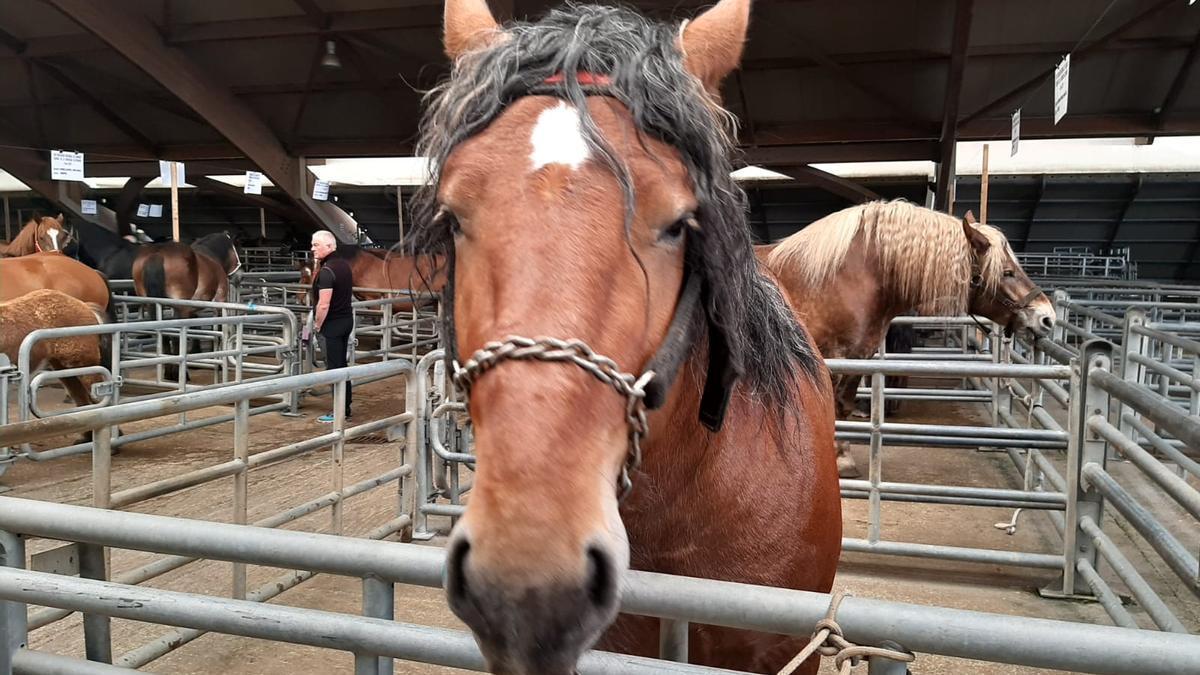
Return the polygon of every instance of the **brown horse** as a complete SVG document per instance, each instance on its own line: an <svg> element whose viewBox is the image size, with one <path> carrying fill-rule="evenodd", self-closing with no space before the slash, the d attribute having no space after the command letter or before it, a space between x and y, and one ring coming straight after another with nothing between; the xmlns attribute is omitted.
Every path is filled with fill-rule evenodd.
<svg viewBox="0 0 1200 675"><path fill-rule="evenodd" d="M409 256L381 249L367 249L352 245L339 245L336 255L345 256L350 261L354 287L361 288L392 289L399 290L411 289L418 292L439 293L445 287L446 275L440 260L425 255ZM310 260L297 262L296 268L300 273L300 283L309 287L320 264ZM381 298L384 294L365 291L354 291L354 297L360 300L371 300ZM301 291L298 295L300 304L307 304L307 291Z"/></svg>
<svg viewBox="0 0 1200 675"><path fill-rule="evenodd" d="M44 289L31 292L14 299L0 302L0 352L6 355L14 365L18 362L20 345L27 335L37 329L106 324L106 308L94 303L85 303L61 291ZM31 352L31 369L36 370L48 367L57 370L103 365L107 366L107 340L96 334L38 341ZM73 401L80 406L94 403L90 393L90 386L101 378L88 375L80 377L65 377L62 381Z"/></svg>
<svg viewBox="0 0 1200 675"><path fill-rule="evenodd" d="M993 320L1008 331L1026 330L1037 336L1049 334L1055 317L1050 299L1025 275L1003 233L991 226L975 224L903 201L869 203L842 210L813 223L779 243L757 248L758 256L778 278L825 358L869 358L875 353L893 318L916 309L926 314L979 314ZM839 417L852 412L860 377L835 378ZM844 453L840 463L844 474L854 475L852 464Z"/></svg>
<svg viewBox="0 0 1200 675"><path fill-rule="evenodd" d="M749 14L749 0L725 0L684 27L656 24L625 8L567 5L535 23L498 27L482 0L446 0L445 46L455 65L450 79L431 94L418 149L431 159L432 180L418 195L410 249L447 254L451 280L446 292L449 349L467 362L457 372L474 425L478 469L469 505L448 544L446 590L451 609L471 627L493 673L560 675L574 673L578 655L604 634L603 647L643 655L657 652L657 620L617 616L625 568L819 591L830 589L839 557L842 524L834 458L832 393L828 375L777 286L760 272L750 243L742 193L730 177L731 124L713 92L740 59ZM800 648L801 640L713 627L691 627L690 658L700 664L774 673ZM811 658L799 672L812 673L819 661Z"/></svg>
<svg viewBox="0 0 1200 675"><path fill-rule="evenodd" d="M197 300L225 302L228 291L227 265L233 265L232 259L218 260L206 250L177 242L168 242L140 246L133 263L133 277L136 293L144 297L168 298L180 300ZM185 307L178 310L181 316L189 316L193 313Z"/></svg>
<svg viewBox="0 0 1200 675"><path fill-rule="evenodd" d="M11 242L0 242L0 257L10 257L23 256L42 251L51 252L61 252L67 245L71 238L71 232L66 229L64 216L60 214L56 217L34 215Z"/></svg>
<svg viewBox="0 0 1200 675"><path fill-rule="evenodd" d="M60 291L81 301L96 304L106 311L110 311L111 295L105 277L97 271L78 261L56 252L42 252L13 258L0 258L0 301L11 300L36 290L51 289Z"/></svg>

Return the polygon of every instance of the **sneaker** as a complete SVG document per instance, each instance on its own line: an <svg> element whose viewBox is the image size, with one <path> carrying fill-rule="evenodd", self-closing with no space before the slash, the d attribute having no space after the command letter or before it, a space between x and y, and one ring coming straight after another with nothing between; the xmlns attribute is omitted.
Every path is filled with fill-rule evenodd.
<svg viewBox="0 0 1200 675"><path fill-rule="evenodd" d="M324 424L332 424L334 421L334 414L326 414L317 418L317 421Z"/></svg>

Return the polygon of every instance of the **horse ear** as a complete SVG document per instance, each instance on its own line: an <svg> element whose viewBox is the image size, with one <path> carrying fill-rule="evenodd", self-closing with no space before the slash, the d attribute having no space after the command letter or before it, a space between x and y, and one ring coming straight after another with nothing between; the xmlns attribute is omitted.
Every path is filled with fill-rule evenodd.
<svg viewBox="0 0 1200 675"><path fill-rule="evenodd" d="M751 0L721 0L718 4L691 21L684 24L678 43L684 57L684 68L697 77L711 94L716 95L722 80L739 65L747 33Z"/></svg>
<svg viewBox="0 0 1200 675"><path fill-rule="evenodd" d="M982 233L970 222L973 219L964 218L962 222L964 233L970 245L977 255L982 255L990 246L990 242L984 234Z"/></svg>
<svg viewBox="0 0 1200 675"><path fill-rule="evenodd" d="M973 225L979 223L972 210L968 210L964 216L964 223L972 224Z"/></svg>
<svg viewBox="0 0 1200 675"><path fill-rule="evenodd" d="M65 224L65 219L64 214L60 212L55 218L60 224L61 225Z"/></svg>
<svg viewBox="0 0 1200 675"><path fill-rule="evenodd" d="M501 28L491 13L485 0L446 0L444 11L444 49L452 61L464 54L485 46L502 34Z"/></svg>

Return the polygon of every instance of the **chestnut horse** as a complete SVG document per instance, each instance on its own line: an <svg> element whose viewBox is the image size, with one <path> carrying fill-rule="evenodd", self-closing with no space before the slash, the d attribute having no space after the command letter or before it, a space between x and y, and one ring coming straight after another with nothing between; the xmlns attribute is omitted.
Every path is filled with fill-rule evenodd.
<svg viewBox="0 0 1200 675"><path fill-rule="evenodd" d="M107 312L111 310L111 294L104 276L99 272L76 260L57 252L42 252L11 258L0 258L0 301L11 300L37 290L53 288L81 301L96 304Z"/></svg>
<svg viewBox="0 0 1200 675"><path fill-rule="evenodd" d="M719 83L739 62L748 22L749 0L725 0L684 26L657 24L625 8L569 5L532 24L497 25L483 0L446 0L445 47L454 64L450 79L429 95L418 152L431 158L431 182L418 194L409 250L446 254L450 280L444 296L448 350L466 362L455 370L474 424L477 469L471 499L448 544L446 591L451 609L471 628L493 673L560 675L574 673L579 655L604 635L602 647L647 656L657 652L658 621L642 617L616 617L626 568L815 591L830 590L839 556L842 527L833 445L833 405L829 376L778 287L760 271L750 242L742 193L731 178L732 120L715 99ZM775 673L804 641L706 626L690 627L690 659L699 664ZM820 660L812 657L798 672L812 673Z"/></svg>
<svg viewBox="0 0 1200 675"><path fill-rule="evenodd" d="M21 256L43 251L52 252L61 252L69 243L71 236L70 231L66 229L64 216L60 214L56 217L34 215L11 242L0 242L0 257L12 257Z"/></svg>
<svg viewBox="0 0 1200 675"><path fill-rule="evenodd" d="M98 304L86 303L58 290L35 290L12 300L0 301L0 354L5 354L14 365L18 363L20 345L27 335L37 329L97 325L108 322L106 309ZM48 367L55 370L60 370L109 364L107 338L95 334L37 341L32 351L31 368L37 370ZM78 407L94 403L90 393L91 384L99 380L99 376L88 375L79 377L65 377L61 381Z"/></svg>
<svg viewBox="0 0 1200 675"><path fill-rule="evenodd" d="M864 204L839 211L813 223L777 244L759 247L756 252L782 285L825 358L869 358L876 352L893 318L916 309L926 314L979 314L993 320L1007 331L1025 330L1036 336L1047 335L1053 327L1054 313L1051 302L1023 271L1002 232L991 226L961 221L952 216L899 200ZM860 377L834 377L839 417L852 412ZM838 461L844 476L857 474L844 451Z"/></svg>
<svg viewBox="0 0 1200 675"><path fill-rule="evenodd" d="M407 289L419 292L440 293L445 285L446 275L440 261L425 255L409 256L383 249L370 249L348 244L340 244L333 255L346 257L351 265L354 287L403 290ZM309 287L320 264L309 260L298 262L296 268L300 273L300 283ZM380 299L384 294L364 291L354 291L354 297L360 300ZM303 291L297 295L301 304L307 304L307 292Z"/></svg>

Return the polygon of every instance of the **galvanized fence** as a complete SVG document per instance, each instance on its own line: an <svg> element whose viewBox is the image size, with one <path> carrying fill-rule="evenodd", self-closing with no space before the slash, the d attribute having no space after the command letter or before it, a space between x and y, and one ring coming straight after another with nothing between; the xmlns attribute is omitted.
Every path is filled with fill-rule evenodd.
<svg viewBox="0 0 1200 675"><path fill-rule="evenodd" d="M405 486L413 471L410 456L414 447L415 392L410 361L394 360L329 371L242 383L237 385L122 404L0 426L0 443L16 444L56 435L92 430L96 449L92 454L92 504L103 509L127 508L153 499L232 477L232 523L247 524L250 503L249 476L254 471L318 452L330 453L330 491L253 522L256 527L276 528L325 509L330 513L329 533L342 534L346 501L389 485L396 491L396 516L370 531L366 537L378 539L409 528L412 516L411 489ZM233 406L233 423L230 460L112 492L111 452L113 431L120 424L194 411L215 406ZM304 388L334 386L334 421L328 432L250 454L251 430L250 401ZM343 416L346 383L385 377L404 378L407 393L405 410L351 426ZM394 441L397 454L394 465L384 472L347 486L345 444L359 437L381 434ZM238 561L231 569L232 597L263 602L313 577L314 570L290 572L255 589L247 588L247 565ZM204 631L180 628L119 657L115 662L125 667L137 668L199 637ZM76 572L85 577L105 579L103 555L95 547L84 546L46 552L34 557L35 567L60 567L63 559L79 560ZM139 584L185 566L205 556L176 554L121 573L113 581L123 584ZM101 622L85 621L89 657L112 661L107 628L97 628ZM72 613L63 609L43 609L27 616L21 611L22 624L35 629L60 620ZM25 511L38 501L18 500L9 511ZM216 524L195 522L190 527L204 529Z"/></svg>

